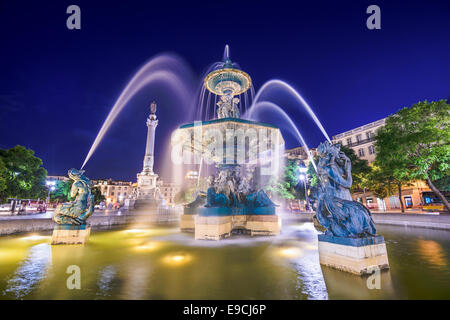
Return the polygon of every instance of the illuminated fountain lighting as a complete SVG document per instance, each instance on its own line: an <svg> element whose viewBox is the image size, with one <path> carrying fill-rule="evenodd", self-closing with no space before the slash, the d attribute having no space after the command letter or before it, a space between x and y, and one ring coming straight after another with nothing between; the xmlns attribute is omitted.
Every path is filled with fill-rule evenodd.
<svg viewBox="0 0 450 320"><path fill-rule="evenodd" d="M138 236L143 236L152 234L152 230L150 229L142 229L132 228L134 229L129 229L122 231L126 234L128 234Z"/></svg>
<svg viewBox="0 0 450 320"><path fill-rule="evenodd" d="M49 236L33 235L29 235L31 236L26 236L21 238L21 240L33 242L35 241L50 240L51 237Z"/></svg>
<svg viewBox="0 0 450 320"><path fill-rule="evenodd" d="M153 241L152 241L141 244L134 247L134 250L141 252L145 252L154 251L160 248L161 244L157 242Z"/></svg>
<svg viewBox="0 0 450 320"><path fill-rule="evenodd" d="M204 121L213 119L216 116L218 96L231 94L240 100L238 107L240 113L242 114L250 107L250 103L254 96L254 89L249 75L241 70L239 64L230 60L230 54L229 47L227 44L225 47L222 61L215 62L208 67L202 78L204 81L199 89L198 99L193 107L198 110L195 118Z"/></svg>
<svg viewBox="0 0 450 320"><path fill-rule="evenodd" d="M176 253L174 254L168 255L163 258L163 262L169 265L174 266L178 266L183 265L191 261L192 260L192 256L188 254L184 253Z"/></svg>
<svg viewBox="0 0 450 320"><path fill-rule="evenodd" d="M278 254L283 257L291 259L300 257L301 255L302 257L302 251L300 248L296 247L283 247L278 249Z"/></svg>

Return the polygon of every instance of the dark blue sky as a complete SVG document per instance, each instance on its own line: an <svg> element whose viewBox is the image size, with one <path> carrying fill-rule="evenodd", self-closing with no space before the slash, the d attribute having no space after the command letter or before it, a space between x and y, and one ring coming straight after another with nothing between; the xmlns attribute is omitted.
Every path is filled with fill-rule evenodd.
<svg viewBox="0 0 450 320"><path fill-rule="evenodd" d="M149 1L39 1L1 0L0 5L0 148L9 148L19 144L34 149L50 174L65 174L69 167L80 167L101 125L121 91L136 70L151 57L162 52L173 52L184 58L199 76L211 62L220 60L225 43L230 45L232 59L251 75L257 90L265 81L275 78L285 80L296 88L312 106L330 136L381 118L418 101L450 98L450 1L269 1L257 0L195 2ZM148 87L131 102L119 117L86 167L88 176L95 178L135 179L136 173L141 170L146 131L145 122L150 101L155 98L159 102L156 171L160 170L163 161L161 152L171 132L182 120L175 104L160 86ZM296 106L288 99L282 100L312 148L324 139L302 111L292 112ZM72 4L80 5L82 17L82 29L75 31L66 29L66 7ZM365 9L372 3L381 6L381 30L367 30ZM297 141L286 136L287 147L298 146Z"/></svg>

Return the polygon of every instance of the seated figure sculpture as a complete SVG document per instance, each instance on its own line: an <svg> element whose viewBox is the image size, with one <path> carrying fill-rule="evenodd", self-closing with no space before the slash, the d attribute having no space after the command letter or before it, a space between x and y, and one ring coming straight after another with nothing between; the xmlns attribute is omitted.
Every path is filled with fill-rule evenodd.
<svg viewBox="0 0 450 320"><path fill-rule="evenodd" d="M74 201L61 204L56 208L53 219L57 224L62 224L79 225L86 224L86 220L91 216L94 210L94 195L91 194L92 182L83 174L84 170L70 169L68 172L69 177L74 181L72 185L71 192L70 194L72 198L76 196Z"/></svg>
<svg viewBox="0 0 450 320"><path fill-rule="evenodd" d="M351 161L344 153L340 151L340 144L332 145L328 142L320 144L318 148L319 161L317 167L317 171L319 182L317 189L317 193L313 196L316 200L316 213L314 219L325 229L325 233L331 235L339 237L344 237L359 238L376 235L376 230L370 212L365 206L358 202L352 200L349 190L352 184L351 165Z"/></svg>
<svg viewBox="0 0 450 320"><path fill-rule="evenodd" d="M210 185L208 189L207 188L206 202L205 207L225 207L230 205L231 203L227 196L223 193L218 193L217 194L215 184L214 186L215 179L213 175L211 175L208 180L209 180Z"/></svg>

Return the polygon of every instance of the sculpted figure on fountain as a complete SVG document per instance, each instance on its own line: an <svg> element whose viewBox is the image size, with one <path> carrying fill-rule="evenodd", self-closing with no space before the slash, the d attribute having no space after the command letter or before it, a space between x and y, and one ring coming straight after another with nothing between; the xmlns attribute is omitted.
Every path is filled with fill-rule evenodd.
<svg viewBox="0 0 450 320"><path fill-rule="evenodd" d="M91 216L94 210L94 195L91 194L92 183L84 174L84 170L70 169L68 172L68 176L74 181L71 188L71 198L76 197L74 201L65 203L57 207L54 214L53 219L57 224L62 224L79 225L86 224L86 220Z"/></svg>
<svg viewBox="0 0 450 320"><path fill-rule="evenodd" d="M313 196L316 200L316 214L314 219L325 229L325 233L339 237L351 237L358 238L376 235L376 231L370 211L366 207L360 203L352 200L349 189L352 185L351 165L351 161L344 153L340 151L340 144L332 145L328 142L324 142L319 145L318 150L319 160L317 168L318 172L319 183L316 194Z"/></svg>
<svg viewBox="0 0 450 320"><path fill-rule="evenodd" d="M222 95L221 97L220 95L220 100L217 104L218 108L217 109L217 114L219 119L224 118L239 118L240 116L239 108L237 106L239 102L239 98L234 98L230 95Z"/></svg>

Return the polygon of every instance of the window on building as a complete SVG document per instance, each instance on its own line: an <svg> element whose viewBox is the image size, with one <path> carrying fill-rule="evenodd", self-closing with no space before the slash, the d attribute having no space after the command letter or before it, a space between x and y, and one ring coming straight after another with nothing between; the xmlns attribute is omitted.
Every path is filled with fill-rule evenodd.
<svg viewBox="0 0 450 320"><path fill-rule="evenodd" d="M361 142L362 138L361 134L358 134L356 137L357 142Z"/></svg>
<svg viewBox="0 0 450 320"><path fill-rule="evenodd" d="M375 153L375 149L373 145L372 145L368 147L369 153L370 154L374 154Z"/></svg>
<svg viewBox="0 0 450 320"><path fill-rule="evenodd" d="M340 140L339 139L338 144L342 145L342 140Z"/></svg>
<svg viewBox="0 0 450 320"><path fill-rule="evenodd" d="M111 192L111 195L114 196L114 192Z"/></svg>
<svg viewBox="0 0 450 320"><path fill-rule="evenodd" d="M372 132L370 131L366 133L366 135L367 139L371 139L372 135Z"/></svg>
<svg viewBox="0 0 450 320"><path fill-rule="evenodd" d="M122 195L120 194L122 193L118 192L118 196Z"/></svg>
<svg viewBox="0 0 450 320"><path fill-rule="evenodd" d="M361 148L361 149L358 150L358 154L361 158L362 157L365 155L364 151L365 150Z"/></svg>
<svg viewBox="0 0 450 320"><path fill-rule="evenodd" d="M124 196L128 195L127 194L127 192L124 192Z"/></svg>
<svg viewBox="0 0 450 320"><path fill-rule="evenodd" d="M351 137L349 138L347 138L347 145L351 145L352 144L352 140Z"/></svg>

